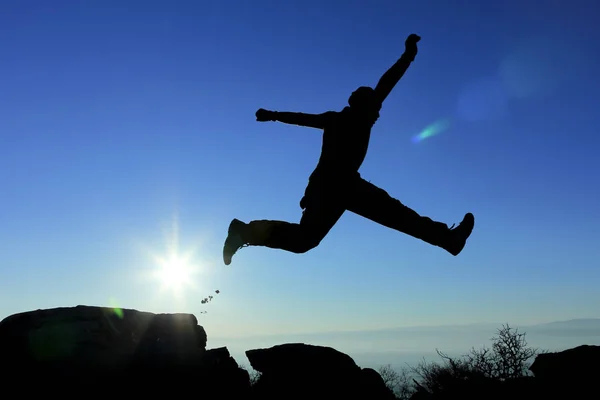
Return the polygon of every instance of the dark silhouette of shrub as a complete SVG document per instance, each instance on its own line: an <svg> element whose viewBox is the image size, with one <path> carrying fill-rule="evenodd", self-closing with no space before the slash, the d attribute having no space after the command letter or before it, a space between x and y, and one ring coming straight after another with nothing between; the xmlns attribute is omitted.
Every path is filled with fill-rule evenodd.
<svg viewBox="0 0 600 400"><path fill-rule="evenodd" d="M435 350L441 358L442 362L428 362L424 360L416 366L408 367L396 371L389 365L381 367L379 371L389 388L394 391L398 399L405 400L419 394L426 395L446 393L468 384L473 385L485 385L491 382L501 382L530 376L529 366L535 356L541 352L537 349L530 347L526 340L526 333L522 333L506 324L500 328L495 336L491 338L492 343L491 347L473 348L466 354L460 357L451 357L439 350Z"/></svg>
<svg viewBox="0 0 600 400"><path fill-rule="evenodd" d="M408 400L415 391L410 372L407 368L403 368L398 371L389 364L379 367L378 371L387 387L393 392L397 399L404 400Z"/></svg>

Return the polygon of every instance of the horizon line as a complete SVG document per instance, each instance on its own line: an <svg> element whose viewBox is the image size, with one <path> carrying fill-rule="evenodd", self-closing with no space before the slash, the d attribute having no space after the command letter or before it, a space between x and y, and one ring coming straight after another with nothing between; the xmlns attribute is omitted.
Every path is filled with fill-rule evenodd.
<svg viewBox="0 0 600 400"><path fill-rule="evenodd" d="M596 321L600 322L600 317L581 317L562 320L551 320L544 322L540 322L528 324L512 324L509 322L498 323L494 322L479 322L460 324L424 325L398 326L376 328L360 329L333 330L313 331L302 331L282 333L251 334L244 336L232 336L224 335L214 336L219 338L236 339L261 338L282 336L305 335L322 335L337 334L360 333L373 333L385 331L389 331L407 329L405 330L441 328L463 328L481 326L496 326L498 330L503 325L507 324L518 329L525 328L532 328L550 324L565 323L580 321Z"/></svg>

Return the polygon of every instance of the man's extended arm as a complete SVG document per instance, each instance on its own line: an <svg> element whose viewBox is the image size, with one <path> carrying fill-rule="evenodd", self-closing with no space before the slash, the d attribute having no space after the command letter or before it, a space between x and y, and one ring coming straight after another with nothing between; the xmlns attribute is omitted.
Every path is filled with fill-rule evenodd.
<svg viewBox="0 0 600 400"><path fill-rule="evenodd" d="M375 94L381 105L404 74L417 54L417 49L416 44L420 39L420 37L412 33L407 39L405 44L406 46L406 50L398 60L383 75L375 88Z"/></svg>
<svg viewBox="0 0 600 400"><path fill-rule="evenodd" d="M414 58L413 58L405 53L383 74L375 88L375 95L379 103L382 104L409 67Z"/></svg>
<svg viewBox="0 0 600 400"><path fill-rule="evenodd" d="M274 121L301 126L322 129L325 127L328 112L317 114L312 114L297 112L282 112L259 109L256 114L257 120L262 122L267 121Z"/></svg>

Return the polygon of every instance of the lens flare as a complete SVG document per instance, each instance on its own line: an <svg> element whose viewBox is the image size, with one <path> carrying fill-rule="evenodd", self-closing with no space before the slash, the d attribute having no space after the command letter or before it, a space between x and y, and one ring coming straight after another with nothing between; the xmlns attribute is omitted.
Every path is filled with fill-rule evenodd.
<svg viewBox="0 0 600 400"><path fill-rule="evenodd" d="M423 131L416 135L412 139L413 143L417 143L440 133L448 128L451 123L447 120L440 120L426 127Z"/></svg>
<svg viewBox="0 0 600 400"><path fill-rule="evenodd" d="M122 309L121 309L117 300L113 297L112 296L109 300L110 308L112 308L112 312L120 319L123 319L124 315L124 313Z"/></svg>

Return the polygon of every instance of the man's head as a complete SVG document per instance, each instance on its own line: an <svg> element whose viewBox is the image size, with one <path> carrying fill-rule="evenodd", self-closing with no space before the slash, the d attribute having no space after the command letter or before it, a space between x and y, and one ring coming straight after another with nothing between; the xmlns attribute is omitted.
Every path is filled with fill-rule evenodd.
<svg viewBox="0 0 600 400"><path fill-rule="evenodd" d="M379 118L379 112L381 108L381 103L378 102L376 98L374 88L363 86L355 90L348 99L348 103L351 109L360 114L363 114L374 122Z"/></svg>

